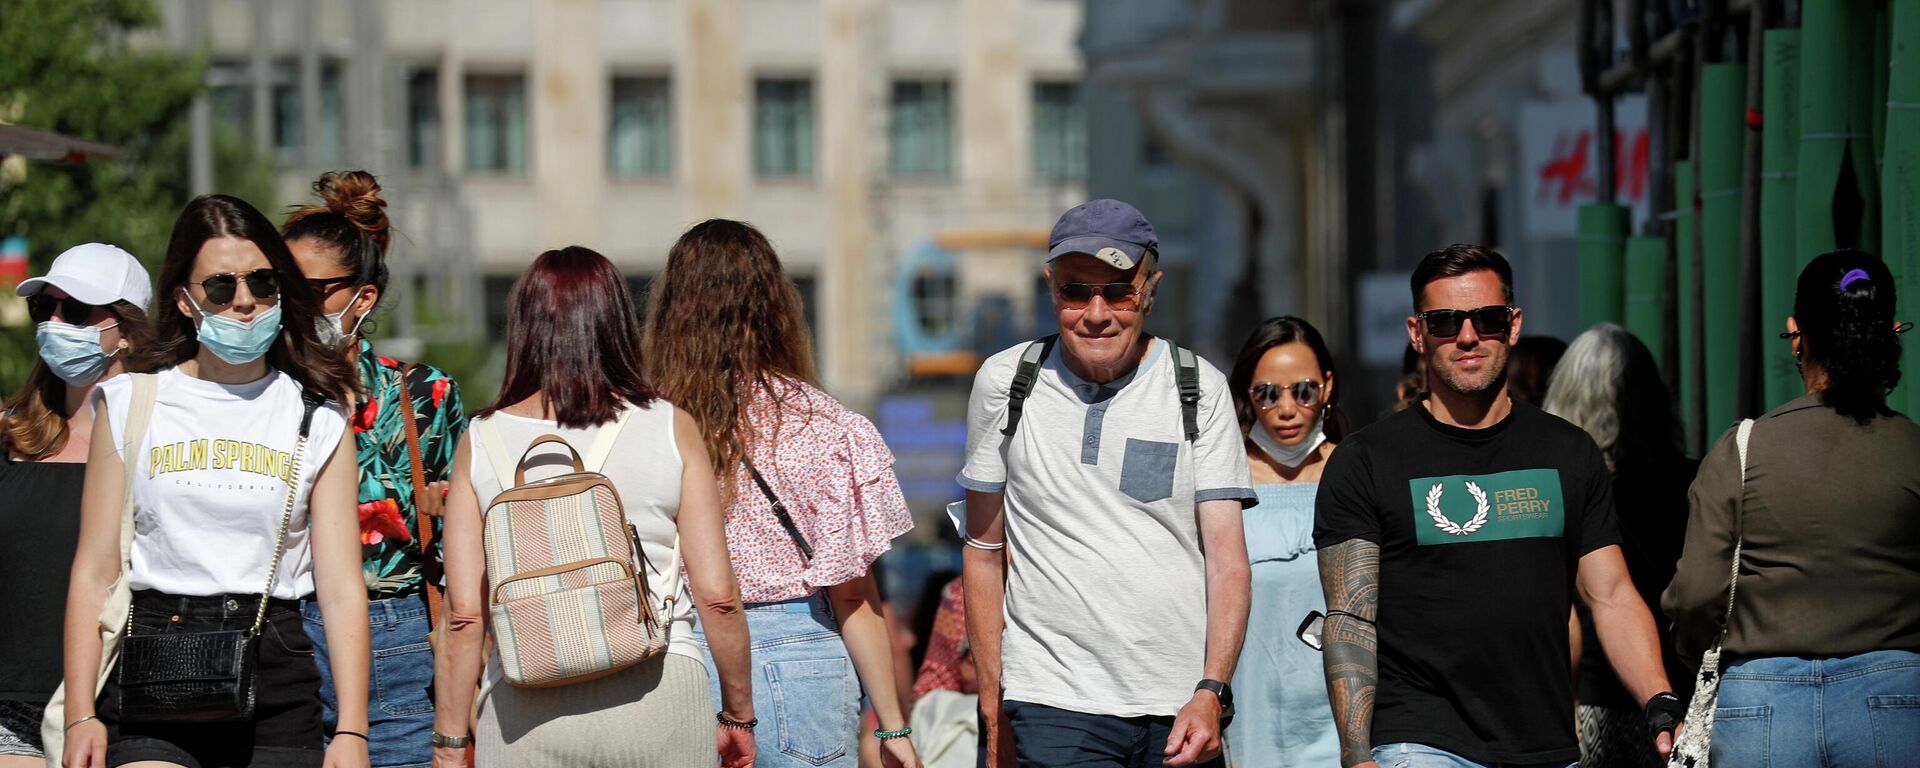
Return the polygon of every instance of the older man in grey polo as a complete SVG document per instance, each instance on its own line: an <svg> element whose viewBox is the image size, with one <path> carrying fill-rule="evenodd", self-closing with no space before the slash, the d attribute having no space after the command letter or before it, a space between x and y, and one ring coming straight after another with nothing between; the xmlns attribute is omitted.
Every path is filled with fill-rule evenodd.
<svg viewBox="0 0 1920 768"><path fill-rule="evenodd" d="M1243 442L1224 378L1212 365L1142 329L1162 273L1154 271L1158 238L1133 205L1097 199L1066 212L1053 229L1045 274L1059 322L1058 336L1016 346L988 359L977 374L969 406L968 458L958 481L968 492L964 579L969 631L979 675L991 765L1052 766L1219 765L1219 735L1231 712L1230 681L1244 634L1249 602L1249 571L1240 512L1254 501Z"/></svg>

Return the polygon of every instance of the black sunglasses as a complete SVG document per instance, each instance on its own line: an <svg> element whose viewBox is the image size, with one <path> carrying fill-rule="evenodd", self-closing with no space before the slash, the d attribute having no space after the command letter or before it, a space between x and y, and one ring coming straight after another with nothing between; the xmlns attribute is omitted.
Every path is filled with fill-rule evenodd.
<svg viewBox="0 0 1920 768"><path fill-rule="evenodd" d="M1257 408L1264 411L1273 408L1279 404L1283 392L1290 392L1296 404L1303 408L1312 408L1320 403L1322 388L1321 382L1311 380L1302 380L1285 387L1269 382L1260 382L1251 386L1248 391L1249 398Z"/></svg>
<svg viewBox="0 0 1920 768"><path fill-rule="evenodd" d="M244 279L250 292L254 298L263 300L275 298L280 288L278 273L270 268L262 268L243 273L226 273L212 275L197 282L189 281L189 284L199 285L203 289L207 302L217 305L224 305L233 302L239 281Z"/></svg>
<svg viewBox="0 0 1920 768"><path fill-rule="evenodd" d="M1470 319L1477 333L1484 336L1504 336L1510 329L1514 307L1507 305L1491 305L1469 310L1445 309L1428 310L1414 315L1426 323L1427 332L1437 338L1453 338L1463 330L1464 323Z"/></svg>
<svg viewBox="0 0 1920 768"><path fill-rule="evenodd" d="M43 293L27 298L29 314L34 323L48 322L57 313L64 322L75 325L89 324L101 306L86 303L72 297L59 299Z"/></svg>
<svg viewBox="0 0 1920 768"><path fill-rule="evenodd" d="M333 290L335 286L352 283L356 278L351 275L344 276L313 278L305 278L309 284L317 294L324 296Z"/></svg>
<svg viewBox="0 0 1920 768"><path fill-rule="evenodd" d="M1125 311L1135 309L1138 305L1138 300L1141 290L1130 282L1113 282L1111 283L1063 283L1058 285L1056 289L1062 304L1069 309L1082 309L1090 305L1094 296L1098 294L1112 310Z"/></svg>

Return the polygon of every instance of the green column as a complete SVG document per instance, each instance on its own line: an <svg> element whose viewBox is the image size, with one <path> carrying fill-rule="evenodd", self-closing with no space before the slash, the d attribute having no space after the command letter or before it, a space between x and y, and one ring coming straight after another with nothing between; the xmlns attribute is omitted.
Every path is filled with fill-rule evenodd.
<svg viewBox="0 0 1920 768"><path fill-rule="evenodd" d="M1674 166L1675 198L1674 222L1675 242L1674 247L1676 280L1675 285L1679 371L1679 399L1683 421L1687 429L1687 443L1691 450L1701 445L1699 433L1695 428L1693 415L1701 407L1695 395L1696 384L1701 374L1697 355L1701 343L1698 312L1699 304L1695 297L1693 267L1697 259L1694 251L1695 203L1694 164L1692 160L1677 161Z"/></svg>
<svg viewBox="0 0 1920 768"><path fill-rule="evenodd" d="M1763 388L1762 408L1770 410L1798 396L1804 390L1788 345L1776 338L1792 310L1795 281L1804 259L1798 257L1795 235L1797 164L1800 138L1798 105L1800 31L1796 29L1772 29L1765 32L1763 55L1763 107L1760 245L1761 267L1761 309L1755 342L1759 345Z"/></svg>
<svg viewBox="0 0 1920 768"><path fill-rule="evenodd" d="M1900 308L1897 318L1906 321L1920 320L1920 0L1895 0L1890 7L1891 23L1890 60L1886 120L1886 146L1882 170L1884 212L1883 257L1899 282ZM1920 375L1920 333L1909 333L1903 340L1903 384L1894 394L1889 405L1910 415L1920 414L1920 385L1912 380Z"/></svg>
<svg viewBox="0 0 1920 768"><path fill-rule="evenodd" d="M1707 386L1705 435L1716 436L1735 421L1741 327L1739 323L1739 268L1746 99L1746 66L1734 63L1710 63L1702 68L1699 137L1700 207L1704 300L1701 329L1706 355L1704 374Z"/></svg>
<svg viewBox="0 0 1920 768"><path fill-rule="evenodd" d="M1667 271L1668 255L1666 239L1657 237L1631 237L1625 243L1625 293L1623 326L1647 345L1657 361L1669 360L1665 330L1668 303L1672 293Z"/></svg>
<svg viewBox="0 0 1920 768"><path fill-rule="evenodd" d="M1876 249L1879 238L1878 183L1872 147L1875 77L1871 70L1875 54L1875 4L1858 0L1817 0L1803 4L1799 106L1801 137L1798 167L1796 235L1799 264L1842 244Z"/></svg>
<svg viewBox="0 0 1920 768"><path fill-rule="evenodd" d="M1619 323L1624 319L1623 304L1625 296L1624 245L1630 226L1630 208L1610 203L1589 203L1578 208L1579 308L1579 327L1584 330L1602 322Z"/></svg>

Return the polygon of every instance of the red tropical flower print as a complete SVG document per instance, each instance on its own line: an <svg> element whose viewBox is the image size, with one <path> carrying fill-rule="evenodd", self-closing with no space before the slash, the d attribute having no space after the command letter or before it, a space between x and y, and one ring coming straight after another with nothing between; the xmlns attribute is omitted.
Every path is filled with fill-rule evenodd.
<svg viewBox="0 0 1920 768"><path fill-rule="evenodd" d="M391 499L381 499L360 504L358 508L363 544L368 545L378 544L389 538L403 544L411 541L411 534L401 516L397 503Z"/></svg>
<svg viewBox="0 0 1920 768"><path fill-rule="evenodd" d="M439 407L442 403L449 386L450 380L445 378L433 380L431 387L431 399L434 406Z"/></svg>
<svg viewBox="0 0 1920 768"><path fill-rule="evenodd" d="M354 432L365 432L372 429L380 409L378 398L366 398L353 421Z"/></svg>

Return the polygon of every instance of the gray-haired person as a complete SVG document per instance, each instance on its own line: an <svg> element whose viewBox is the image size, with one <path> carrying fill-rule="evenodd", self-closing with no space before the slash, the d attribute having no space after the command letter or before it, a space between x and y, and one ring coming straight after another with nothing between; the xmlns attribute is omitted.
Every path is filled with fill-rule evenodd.
<svg viewBox="0 0 1920 768"><path fill-rule="evenodd" d="M969 633L978 669L990 765L1054 766L1219 765L1220 731L1231 715L1230 681L1246 627L1250 585L1240 510L1254 501L1241 434L1223 375L1208 362L1142 329L1162 275L1155 270L1157 237L1142 213L1124 202L1097 199L1066 212L1052 230L1045 278L1055 303L1059 334L996 353L977 372L968 411L967 462L957 481L968 491L964 578Z"/></svg>

